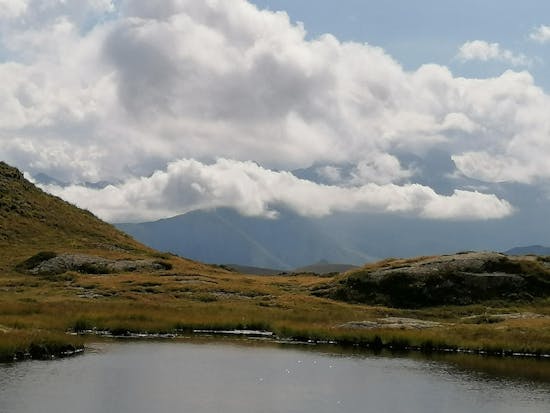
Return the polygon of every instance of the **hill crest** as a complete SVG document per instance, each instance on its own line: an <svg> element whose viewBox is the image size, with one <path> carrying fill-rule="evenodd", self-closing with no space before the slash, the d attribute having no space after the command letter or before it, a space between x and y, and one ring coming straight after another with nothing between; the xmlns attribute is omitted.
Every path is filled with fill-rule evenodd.
<svg viewBox="0 0 550 413"><path fill-rule="evenodd" d="M212 271L211 267L206 265L160 253L138 242L112 225L101 220L90 212L79 208L55 196L46 193L25 178L22 172L4 162L0 162L0 270L11 271L26 260L44 251L51 251L58 255L71 254L77 257L82 254L97 258L98 262L102 260L151 259L165 255L172 261L176 261L181 265L191 268L195 271Z"/></svg>
<svg viewBox="0 0 550 413"><path fill-rule="evenodd" d="M516 301L530 301L537 297L547 297L550 293L550 262L545 257L521 256L514 257L494 252L465 252L456 254L406 259L389 259L367 265L362 268L348 272L314 291L315 295L349 302L388 305L392 307L415 308L442 305L468 305L493 300Z"/></svg>

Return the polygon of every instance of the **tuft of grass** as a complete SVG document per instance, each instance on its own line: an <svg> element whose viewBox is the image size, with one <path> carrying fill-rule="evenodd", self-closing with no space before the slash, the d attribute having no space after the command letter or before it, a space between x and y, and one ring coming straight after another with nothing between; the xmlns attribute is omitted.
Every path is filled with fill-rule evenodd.
<svg viewBox="0 0 550 413"><path fill-rule="evenodd" d="M47 251L41 251L16 266L15 269L21 272L28 271L36 267L42 263L58 256L55 252Z"/></svg>
<svg viewBox="0 0 550 413"><path fill-rule="evenodd" d="M19 331L15 330L10 332L0 332L0 362L7 362L29 358L38 359L49 359L55 357L62 357L66 355L72 354L76 351L83 348L83 338L47 332L25 331Z"/></svg>
<svg viewBox="0 0 550 413"><path fill-rule="evenodd" d="M84 317L78 317L80 318L76 319L70 328L73 331L79 333L91 330L95 327L92 321Z"/></svg>

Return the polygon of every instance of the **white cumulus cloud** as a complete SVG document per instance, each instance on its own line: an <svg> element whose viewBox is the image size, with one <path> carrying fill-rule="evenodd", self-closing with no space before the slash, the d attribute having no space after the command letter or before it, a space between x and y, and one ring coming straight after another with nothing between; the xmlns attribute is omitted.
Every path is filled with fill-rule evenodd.
<svg viewBox="0 0 550 413"><path fill-rule="evenodd" d="M540 43L545 43L550 42L550 26L542 25L541 25L533 31L530 35L531 39Z"/></svg>
<svg viewBox="0 0 550 413"><path fill-rule="evenodd" d="M444 218L443 208L450 218L505 217L512 208L490 193L468 198L458 188L454 195L443 197L417 182L423 156L434 148L454 160L458 173L490 182L513 181L530 184L550 179L550 121L548 115L550 98L527 71L509 71L490 79L472 79L454 76L446 66L430 64L409 72L382 49L373 45L341 41L329 34L309 39L304 26L292 23L286 13L261 10L244 0L205 1L199 0L50 1L28 0L28 7L17 9L18 19L2 20L0 43L7 52L0 64L0 158L34 174L42 172L69 183L105 180L125 183L109 189L97 204L89 202L90 191L73 185L61 193L76 203L86 205L102 216L118 220L135 219L128 205L128 191L164 171L165 176L184 159L221 181L224 175L212 172L220 157L241 166L227 170L235 186L222 186L215 191L201 180L183 187L196 202L183 198L171 198L170 191L160 191L154 203L151 198L136 201L140 216L158 217L191 208L231 204L245 213L269 214L278 205L293 205L314 216L322 213L319 203L327 202L326 213L345 208L324 195L329 193L358 208ZM242 180L261 192L264 181L251 180L243 170L250 159L277 182L296 183L288 171L316 167L332 186L324 187L305 181L295 185L311 196L310 203L285 200L282 194L254 198L238 180ZM386 195L391 199L424 196L425 202L402 202L408 206L399 210L397 201L381 204L357 200L361 191ZM469 49L468 56L505 59L511 63L519 56L488 44ZM480 199L496 208L491 215L483 208L466 213L463 205ZM231 190L238 201L228 202ZM412 167L405 159L418 159ZM446 201L429 205L431 199Z"/></svg>
<svg viewBox="0 0 550 413"><path fill-rule="evenodd" d="M94 211L101 217L110 221L130 220L135 221L151 220L179 214L200 208L231 207L246 215L276 217L276 207L284 207L306 216L323 216L339 211L358 211L404 213L432 219L490 219L506 217L514 211L509 203L490 194L457 190L450 196L440 195L428 187L416 184L399 185L370 183L351 187L324 185L301 179L288 172L279 172L263 168L252 162L239 162L220 158L216 163L206 164L193 160L181 160L170 163L165 171L157 171L149 177L135 178L118 185L110 185L102 189L95 189L75 185L64 187L53 185L43 185L44 189L82 207Z"/></svg>
<svg viewBox="0 0 550 413"><path fill-rule="evenodd" d="M18 17L26 12L28 6L29 0L0 0L0 19L9 19Z"/></svg>
<svg viewBox="0 0 550 413"><path fill-rule="evenodd" d="M522 54L517 54L509 50L502 48L499 43L491 43L481 40L475 40L473 41L469 41L460 46L457 58L463 61L477 60L484 61L496 60L508 63L514 66L529 66L531 63L530 59L526 56Z"/></svg>

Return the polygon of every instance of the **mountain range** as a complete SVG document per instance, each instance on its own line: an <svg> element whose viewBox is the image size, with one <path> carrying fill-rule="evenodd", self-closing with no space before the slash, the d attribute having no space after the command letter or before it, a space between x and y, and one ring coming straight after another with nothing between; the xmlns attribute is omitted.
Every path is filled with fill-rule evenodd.
<svg viewBox="0 0 550 413"><path fill-rule="evenodd" d="M531 255L550 256L550 247L547 247L539 245L532 245L530 246L515 247L506 251L505 250L505 254L510 255Z"/></svg>
<svg viewBox="0 0 550 413"><path fill-rule="evenodd" d="M459 178L449 178L454 168L442 154L432 153L431 173L420 171L421 183L434 188L440 193L451 195L455 187L474 188L493 193L510 201L515 208L514 214L506 219L469 221L426 219L402 214L388 214L351 211L336 212L320 218L303 216L299 212L283 209L278 204L271 207L279 213L276 219L244 216L229 208L197 210L155 222L116 224L119 228L146 244L156 248L210 263L240 265L289 271L321 261L359 265L380 259L395 257L412 257L422 255L447 254L469 250L508 251L511 247L533 245L549 245L550 223L546 216L550 201L525 185L506 183L484 187L481 182ZM298 177L329 185L317 166L292 172ZM32 177L40 184L56 183L61 186L66 184L47 175L39 174ZM107 182L83 183L89 188L102 188ZM415 167L417 159L409 159L405 164ZM344 167L341 173L350 174Z"/></svg>
<svg viewBox="0 0 550 413"><path fill-rule="evenodd" d="M228 207L208 210L199 210L154 222L114 224L119 228L141 242L154 248L209 263L248 266L290 271L325 260L331 263L358 265L390 257L410 257L422 255L446 254L470 250L487 250L504 251L511 255L535 254L550 255L550 250L539 247L523 247L519 250L509 247L516 245L529 245L530 234L535 236L536 241L545 237L541 229L527 231L529 225L522 214L504 223L495 221L465 222L424 220L395 215L356 213L340 213L321 218L307 218L291 211L281 211L276 219L244 216Z"/></svg>
<svg viewBox="0 0 550 413"><path fill-rule="evenodd" d="M117 227L140 241L158 250L170 252L204 262L223 264L229 263L247 266L291 270L324 260L336 263L360 264L370 261L372 257L355 249L352 244L347 244L331 236L316 220L304 218L290 212L281 213L277 219L266 219L258 217L246 217L231 209L221 208L210 210L198 210L174 217L153 222L116 224Z"/></svg>

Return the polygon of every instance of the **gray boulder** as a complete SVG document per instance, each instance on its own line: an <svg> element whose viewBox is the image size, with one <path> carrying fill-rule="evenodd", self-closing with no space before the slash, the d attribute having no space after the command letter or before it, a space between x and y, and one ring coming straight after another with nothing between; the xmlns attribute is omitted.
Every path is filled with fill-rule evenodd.
<svg viewBox="0 0 550 413"><path fill-rule="evenodd" d="M36 265L28 269L28 272L34 275L55 275L64 273L68 271L75 271L88 274L103 274L142 271L155 271L167 268L160 262L147 259L135 260L130 260L126 259L116 260L96 256L81 254L71 254L65 253L49 258L37 263Z"/></svg>

